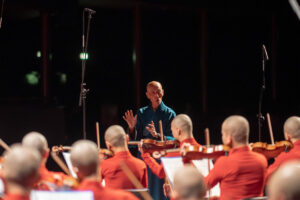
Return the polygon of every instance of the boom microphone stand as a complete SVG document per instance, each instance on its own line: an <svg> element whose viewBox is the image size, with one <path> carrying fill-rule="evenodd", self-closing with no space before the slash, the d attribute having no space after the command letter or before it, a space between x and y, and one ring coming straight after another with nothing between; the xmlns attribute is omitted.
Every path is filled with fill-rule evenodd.
<svg viewBox="0 0 300 200"><path fill-rule="evenodd" d="M83 11L83 21L82 40L82 50L84 57L82 60L82 75L81 88L79 102L79 107L82 107L83 121L83 139L86 139L86 96L89 90L84 87L86 86L85 79L85 74L87 55L88 41L89 37L90 27L90 23L92 16L92 15L96 13L94 10L87 8L86 7ZM86 40L85 39L84 31L85 29L84 25L85 19L85 12L88 12L88 23L87 27Z"/></svg>

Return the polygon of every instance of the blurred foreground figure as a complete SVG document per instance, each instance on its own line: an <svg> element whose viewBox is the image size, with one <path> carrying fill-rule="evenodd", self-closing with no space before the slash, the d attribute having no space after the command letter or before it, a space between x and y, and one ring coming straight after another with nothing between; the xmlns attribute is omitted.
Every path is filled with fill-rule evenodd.
<svg viewBox="0 0 300 200"><path fill-rule="evenodd" d="M5 153L5 158L3 163L3 167L2 171L5 182L6 190L6 195L4 196L4 200L29 200L30 192L34 185L39 179L39 169L41 161L41 157L37 151L33 149L24 147L20 145L15 145L17 146L12 147L10 151Z"/></svg>
<svg viewBox="0 0 300 200"><path fill-rule="evenodd" d="M122 190L118 190L107 188L101 187L101 179L99 175L99 158L98 149L95 143L91 141L85 140L79 140L72 145L70 156L72 164L77 175L81 181L80 185L79 185L78 189L83 191L88 190L92 191L94 194L94 200L98 200L102 199L109 200L137 200L137 198L132 194L128 192Z"/></svg>
<svg viewBox="0 0 300 200"><path fill-rule="evenodd" d="M132 156L128 149L127 143L129 139L124 130L121 126L117 125L113 125L108 128L105 133L105 139L107 148L113 152L114 156L101 162L101 173L102 177L105 181L106 188L107 187L118 189L135 189L134 185L131 182L125 173L121 169L120 163L123 162L126 164L136 177L143 186L145 188L149 187L148 186L147 167L145 163L141 160Z"/></svg>
<svg viewBox="0 0 300 200"><path fill-rule="evenodd" d="M300 162L298 161L293 161L285 164L278 169L270 179L267 186L268 199L273 200L299 200L300 198Z"/></svg>
<svg viewBox="0 0 300 200"><path fill-rule="evenodd" d="M206 188L203 176L201 174L195 167L188 165L186 165L177 171L174 177L174 189L172 193L171 194L172 199L177 200L199 200L203 199L206 193Z"/></svg>

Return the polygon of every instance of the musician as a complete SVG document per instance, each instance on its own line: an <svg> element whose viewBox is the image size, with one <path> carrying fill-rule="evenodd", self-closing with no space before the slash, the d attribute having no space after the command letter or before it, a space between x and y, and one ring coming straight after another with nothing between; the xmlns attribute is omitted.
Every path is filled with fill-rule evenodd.
<svg viewBox="0 0 300 200"><path fill-rule="evenodd" d="M300 192L299 188L300 182L300 165L299 161L290 161L280 166L280 167L272 176L268 182L267 188L268 198L268 199L273 200L296 200L300 199Z"/></svg>
<svg viewBox="0 0 300 200"><path fill-rule="evenodd" d="M6 195L4 196L4 200L29 200L30 194L34 184L39 180L39 169L41 161L41 157L39 153L34 149L23 147L20 145L14 145L10 151L5 152L5 159L3 163L3 178L5 179Z"/></svg>
<svg viewBox="0 0 300 200"><path fill-rule="evenodd" d="M145 138L156 139L160 138L160 133L158 133L159 127L159 120L162 120L163 128L163 132L167 139L172 139L172 134L170 126L171 122L176 115L176 114L170 107L166 106L162 100L164 93L161 83L156 81L152 81L147 84L146 91L146 97L150 100L150 104L147 106L139 109L136 115L133 115L132 110L128 110L122 118L127 122L129 129L130 137L135 140L140 140ZM148 167L148 176L149 188L151 196L155 199L163 199L164 197L162 188L164 181L159 179L153 174Z"/></svg>
<svg viewBox="0 0 300 200"><path fill-rule="evenodd" d="M274 171L282 164L288 161L295 160L299 160L300 158L300 117L296 116L292 116L285 121L284 126L284 135L285 139L290 141L293 143L294 147L288 152L283 152L276 157L274 163L268 167L266 178L267 179L271 176Z"/></svg>
<svg viewBox="0 0 300 200"><path fill-rule="evenodd" d="M128 200L137 200L137 198L132 194L128 192L122 190L118 190L105 187L105 188L101 186L101 179L99 176L99 161L98 150L96 144L91 141L87 140L79 140L72 145L72 148L70 153L70 157L74 170L81 181L80 186L79 184L78 190L84 191L87 190L93 191L95 200L105 199Z"/></svg>
<svg viewBox="0 0 300 200"><path fill-rule="evenodd" d="M175 173L174 178L174 188L172 193L171 194L172 200L199 200L203 199L206 193L206 187L203 176L202 175L195 167L188 165L186 165L180 169Z"/></svg>
<svg viewBox="0 0 300 200"><path fill-rule="evenodd" d="M200 146L196 141L193 136L193 127L192 122L189 116L185 114L181 114L177 116L176 116L172 122L171 125L172 133L174 138L177 139L180 143L180 147L181 147L185 144ZM141 155L146 164L147 164L154 174L160 178L165 178L165 174L164 169L162 164L157 163L155 159L151 157L152 156L148 153L143 153L143 151L140 147ZM165 157L175 157L180 156L180 152L176 152L172 153L168 153ZM190 161L183 161L187 163Z"/></svg>
<svg viewBox="0 0 300 200"><path fill-rule="evenodd" d="M141 160L132 156L128 149L127 143L129 139L124 130L121 126L117 125L113 125L108 128L105 133L105 139L107 148L113 152L114 156L101 162L101 173L102 177L105 181L105 186L118 189L134 189L135 187L128 178L126 174L121 170L120 163L123 162L127 165L136 177L142 184L146 188L148 187L148 183L147 170L146 164Z"/></svg>
<svg viewBox="0 0 300 200"><path fill-rule="evenodd" d="M221 197L219 198L225 200L229 199L233 200L259 196L263 196L263 190L267 165L267 160L263 155L250 151L248 146L249 130L249 123L244 117L235 115L226 118L222 125L222 140L224 145L228 145L232 148L230 151L228 156L223 156L218 159L209 174L205 179L208 188L211 188L220 182Z"/></svg>
<svg viewBox="0 0 300 200"><path fill-rule="evenodd" d="M58 183L62 183L64 179L68 177L67 175L61 172L59 172L49 171L46 167L46 163L48 159L50 151L48 147L48 143L46 139L41 133L37 132L30 132L24 136L22 140L22 144L24 147L28 147L33 148L39 152L41 157L42 157L42 161L40 167L40 175L41 175L39 183L36 185L35 189L44 190L55 190L55 188L50 188L46 183L50 182L55 184L58 185Z"/></svg>

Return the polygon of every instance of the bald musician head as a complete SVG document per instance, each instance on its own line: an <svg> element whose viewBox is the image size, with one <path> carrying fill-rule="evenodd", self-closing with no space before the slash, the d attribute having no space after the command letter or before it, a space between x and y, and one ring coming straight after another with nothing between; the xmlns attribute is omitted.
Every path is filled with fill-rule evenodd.
<svg viewBox="0 0 300 200"><path fill-rule="evenodd" d="M191 120L189 116L185 114L178 114L173 120L171 124L171 128L172 132L174 138L180 141L182 141L185 139L189 138L193 138L193 125Z"/></svg>
<svg viewBox="0 0 300 200"><path fill-rule="evenodd" d="M24 147L28 147L36 149L40 154L43 160L42 163L45 164L49 155L49 152L48 143L46 139L41 133L37 132L29 132L24 136L22 140L22 144Z"/></svg>
<svg viewBox="0 0 300 200"><path fill-rule="evenodd" d="M172 195L175 200L199 200L203 198L206 192L206 188L203 177L199 171L194 167L190 165L186 165L180 169L175 173L174 180L174 191Z"/></svg>
<svg viewBox="0 0 300 200"><path fill-rule="evenodd" d="M39 169L41 161L41 157L39 153L34 149L26 147L19 145L13 145L10 151L5 152L4 157L5 157L2 168L2 173L6 183L6 189L8 194L12 194L29 195L30 191L35 183L39 178Z"/></svg>
<svg viewBox="0 0 300 200"><path fill-rule="evenodd" d="M128 151L128 148L127 143L129 140L128 134L127 136L122 126L116 125L111 125L105 132L105 139L107 148L111 150L115 153L122 151Z"/></svg>
<svg viewBox="0 0 300 200"><path fill-rule="evenodd" d="M298 162L293 161L285 164L280 167L272 176L269 181L267 187L268 199L273 200L299 200L300 198L300 192L299 188L300 182L300 164L299 160Z"/></svg>
<svg viewBox="0 0 300 200"><path fill-rule="evenodd" d="M153 109L156 110L156 108L160 105L162 101L162 97L164 96L164 91L160 82L156 81L152 81L148 83L146 89L146 95L147 97L151 102Z"/></svg>
<svg viewBox="0 0 300 200"><path fill-rule="evenodd" d="M75 142L72 146L70 154L70 158L75 171L77 175L80 179L87 178L98 178L98 174L99 161L98 150L97 146L94 142L87 140L80 140L76 142Z"/></svg>
<svg viewBox="0 0 300 200"><path fill-rule="evenodd" d="M287 119L284 124L284 135L286 140L289 140L294 143L295 142L300 139L300 117L296 116L292 116Z"/></svg>
<svg viewBox="0 0 300 200"><path fill-rule="evenodd" d="M228 145L234 148L241 147L247 145L248 145L249 131L249 124L247 120L247 119L242 116L237 115L233 115L225 119L222 125L222 138L223 144Z"/></svg>

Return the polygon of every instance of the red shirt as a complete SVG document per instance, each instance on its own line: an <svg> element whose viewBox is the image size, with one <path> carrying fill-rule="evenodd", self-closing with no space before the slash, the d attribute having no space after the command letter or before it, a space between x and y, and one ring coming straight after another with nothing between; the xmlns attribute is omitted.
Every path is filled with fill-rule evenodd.
<svg viewBox="0 0 300 200"><path fill-rule="evenodd" d="M94 200L137 200L139 199L129 192L123 191L124 190L119 190L108 188L106 188L102 187L100 182L99 181L83 180L80 185L79 184L78 190L83 191L92 191L94 194Z"/></svg>
<svg viewBox="0 0 300 200"><path fill-rule="evenodd" d="M282 164L288 161L296 160L300 160L300 139L293 144L295 146L288 152L283 152L278 155L273 164L268 167L267 171L266 180L268 180L268 179L273 172Z"/></svg>
<svg viewBox="0 0 300 200"><path fill-rule="evenodd" d="M247 198L251 197L262 196L263 192L266 171L267 169L267 160L263 155L250 151L249 146L244 146L246 147L235 148L230 151L228 156L223 156L218 159L215 164L213 168L205 179L206 183L210 188L214 186L219 182L221 191L220 199L227 200L235 200Z"/></svg>
<svg viewBox="0 0 300 200"><path fill-rule="evenodd" d="M121 161L124 161L125 163L132 172L145 188L149 187L148 186L148 183L147 168L145 163L141 160L132 156L130 152L128 151L123 151L117 153L112 157L103 161L100 165L102 178L105 180L105 185L108 187L118 189L135 189L135 187L131 182L127 176L123 171L120 166Z"/></svg>
<svg viewBox="0 0 300 200"><path fill-rule="evenodd" d="M141 155L141 156L145 162L149 167L153 173L161 179L166 177L164 170L162 163L161 164L157 163L155 159L148 153L145 153ZM188 144L200 146L196 141L194 138L189 138L180 142L180 146L181 148L184 143L188 143ZM179 152L171 152L173 153L169 153L164 157L176 157L181 156ZM184 161L184 163L188 163L190 161Z"/></svg>
<svg viewBox="0 0 300 200"><path fill-rule="evenodd" d="M29 195L12 194L8 194L6 195L5 195L3 200L30 200L30 199Z"/></svg>

